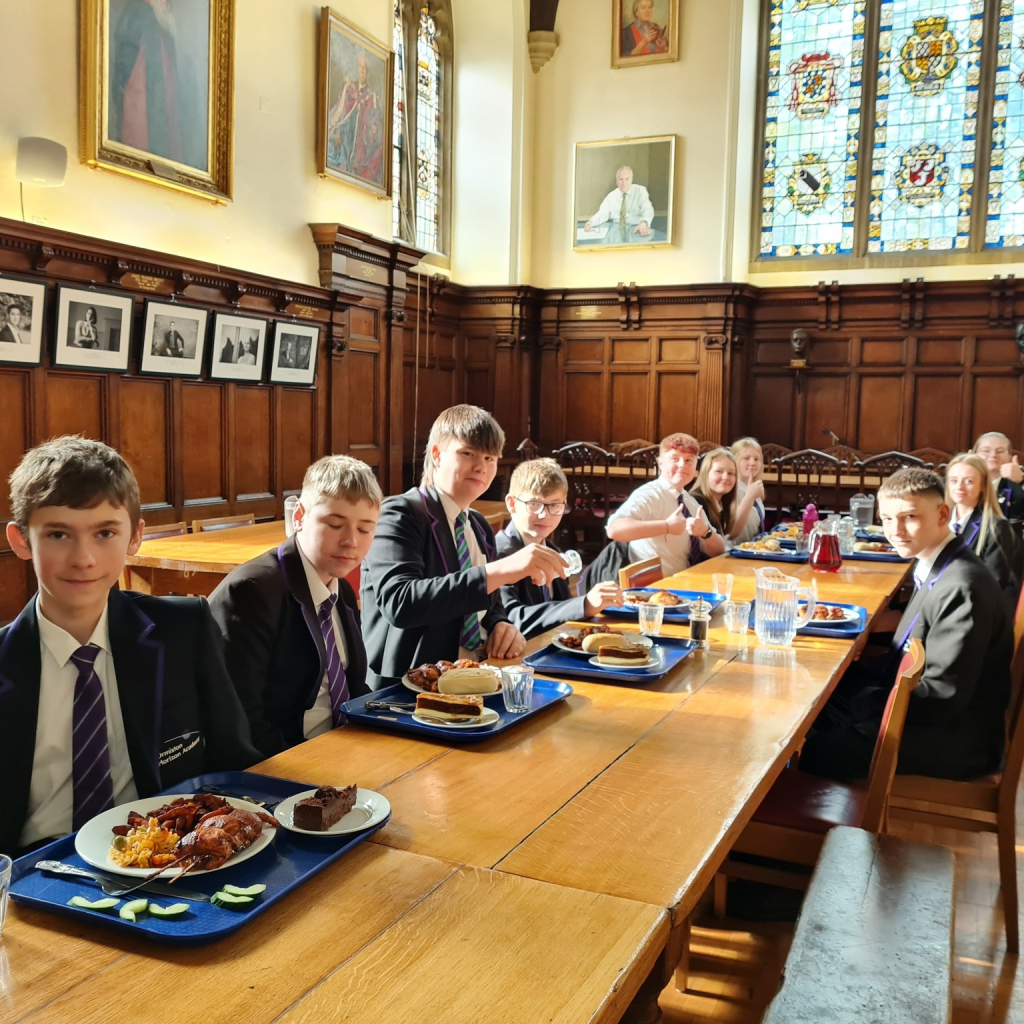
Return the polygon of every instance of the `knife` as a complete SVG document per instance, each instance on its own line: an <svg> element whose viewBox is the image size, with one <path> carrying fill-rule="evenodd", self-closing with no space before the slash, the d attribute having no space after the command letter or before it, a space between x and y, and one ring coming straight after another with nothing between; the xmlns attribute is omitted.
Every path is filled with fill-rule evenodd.
<svg viewBox="0 0 1024 1024"><path fill-rule="evenodd" d="M197 902L210 902L210 896L199 892L181 888L176 885L157 881L146 882L140 885L133 885L134 878L110 875L96 870L85 870L59 861L43 860L35 863L35 868L54 874L87 878L100 884L104 891L111 895L125 895L131 891L140 891Z"/></svg>

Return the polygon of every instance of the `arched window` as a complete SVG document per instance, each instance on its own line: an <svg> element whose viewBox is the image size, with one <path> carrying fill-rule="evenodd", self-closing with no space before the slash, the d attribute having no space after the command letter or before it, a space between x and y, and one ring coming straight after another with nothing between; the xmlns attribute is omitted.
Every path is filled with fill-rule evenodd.
<svg viewBox="0 0 1024 1024"><path fill-rule="evenodd" d="M933 254L981 254L1024 244L1024 0L765 0L764 62L761 75L762 111L761 173L756 199L758 226L755 259L765 262L821 257L844 257L862 264Z"/></svg>
<svg viewBox="0 0 1024 1024"><path fill-rule="evenodd" d="M448 0L395 0L394 48L395 52L395 107L393 149L394 191L393 230L395 236L431 252L447 252L448 220L447 185L450 173L451 20Z"/></svg>

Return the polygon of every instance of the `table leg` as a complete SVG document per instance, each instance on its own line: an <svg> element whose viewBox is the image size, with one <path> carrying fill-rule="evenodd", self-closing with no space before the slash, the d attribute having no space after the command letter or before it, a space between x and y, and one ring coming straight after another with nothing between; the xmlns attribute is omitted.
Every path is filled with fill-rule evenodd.
<svg viewBox="0 0 1024 1024"><path fill-rule="evenodd" d="M673 927L665 948L622 1017L621 1024L658 1024L664 1019L658 1001L660 994L675 976L679 985L679 970L683 978L682 985L685 989L685 978L689 968L689 952L691 925L691 919L688 915L683 921Z"/></svg>

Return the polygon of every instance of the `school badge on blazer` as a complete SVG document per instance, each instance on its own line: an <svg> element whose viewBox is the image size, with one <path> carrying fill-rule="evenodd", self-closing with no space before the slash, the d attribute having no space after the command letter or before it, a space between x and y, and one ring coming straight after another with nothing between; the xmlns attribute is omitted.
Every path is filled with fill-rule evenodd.
<svg viewBox="0 0 1024 1024"><path fill-rule="evenodd" d="M203 739L202 734L197 730L191 730L162 741L159 756L159 765L161 769L198 750L202 751Z"/></svg>

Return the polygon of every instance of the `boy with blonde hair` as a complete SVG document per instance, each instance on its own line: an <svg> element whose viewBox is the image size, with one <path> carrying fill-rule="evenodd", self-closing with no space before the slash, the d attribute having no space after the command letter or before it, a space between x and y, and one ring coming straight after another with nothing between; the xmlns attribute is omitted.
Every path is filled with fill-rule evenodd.
<svg viewBox="0 0 1024 1024"><path fill-rule="evenodd" d="M10 477L12 520L5 531L14 554L32 563L39 589L14 621L0 630L0 850L12 852L77 829L106 809L152 795L203 772L246 768L260 758L250 743L243 711L225 668L217 632L204 598L154 597L115 589L127 556L138 550L143 532L138 484L125 460L107 444L66 435L29 450Z"/></svg>
<svg viewBox="0 0 1024 1024"><path fill-rule="evenodd" d="M490 526L482 515L469 507L492 485L504 443L504 432L491 415L477 406L457 405L442 412L433 423L427 443L421 485L384 501L376 537L365 563L361 582L369 676L373 690L398 682L409 669L423 663L462 658L518 658L524 651L525 639L509 619L499 597L500 588L529 576L540 587L566 575L565 565L557 554L542 545L531 545L499 559Z"/></svg>
<svg viewBox="0 0 1024 1024"><path fill-rule="evenodd" d="M558 548L548 540L570 509L567 503L568 483L560 466L552 458L541 458L520 463L513 472L505 501L512 520L497 536L498 557L513 553L530 544L545 545L558 554ZM542 587L525 578L516 583L503 586L500 592L502 602L511 620L527 639L566 622L596 616L607 607L618 604L621 600L620 588L613 582L600 582L583 596L572 598L567 581L557 578Z"/></svg>
<svg viewBox="0 0 1024 1024"><path fill-rule="evenodd" d="M227 665L249 719L254 743L266 757L327 731L345 721L340 705L349 699L366 693L366 662L355 592L345 578L359 567L373 540L382 501L381 489L369 465L348 456L332 454L308 467L293 518L294 534L283 543L233 570L211 595L211 607L223 634Z"/></svg>

